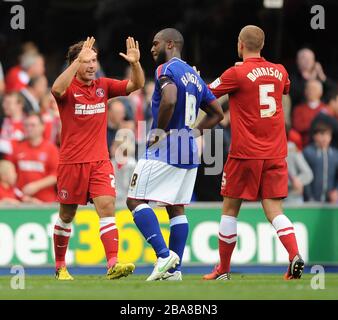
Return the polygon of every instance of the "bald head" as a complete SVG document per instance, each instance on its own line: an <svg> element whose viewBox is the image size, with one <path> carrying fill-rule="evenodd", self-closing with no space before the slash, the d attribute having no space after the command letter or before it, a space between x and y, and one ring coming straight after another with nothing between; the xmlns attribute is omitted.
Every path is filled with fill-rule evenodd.
<svg viewBox="0 0 338 320"><path fill-rule="evenodd" d="M264 41L265 37L264 31L260 28L256 26L252 25L248 25L241 29L239 36L239 39L243 44L247 51L252 52L260 52L262 49L264 45Z"/></svg>
<svg viewBox="0 0 338 320"><path fill-rule="evenodd" d="M171 28L167 28L158 32L157 35L158 37L167 42L172 41L174 42L176 48L181 52L184 44L184 39L182 35L177 29Z"/></svg>
<svg viewBox="0 0 338 320"><path fill-rule="evenodd" d="M183 47L184 43L184 39L181 33L177 30L173 28L167 28L163 29L156 34L153 40L152 45L151 52L156 63L158 65L162 64L168 61L174 57L181 58L181 54Z"/></svg>

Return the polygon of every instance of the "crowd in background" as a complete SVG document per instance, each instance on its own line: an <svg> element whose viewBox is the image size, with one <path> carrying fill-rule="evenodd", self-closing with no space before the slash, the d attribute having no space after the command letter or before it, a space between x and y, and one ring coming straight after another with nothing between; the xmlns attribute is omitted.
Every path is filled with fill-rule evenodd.
<svg viewBox="0 0 338 320"><path fill-rule="evenodd" d="M50 84L45 76L46 69L44 57L33 43L24 43L17 65L4 71L0 63L0 204L41 203L50 203L56 201L56 180L58 160L58 150L60 143L61 124L57 105L50 91ZM298 51L293 70L289 70L291 85L290 95L284 97L283 104L288 142L289 196L286 201L297 204L307 201L338 203L338 87L335 81L327 77L320 63L316 60L314 51L304 48ZM108 106L108 124L107 137L109 153L115 169L117 188L117 199L122 203L126 197L129 181L138 157L144 147L146 134L150 127L152 119L151 112L151 98L155 83L149 79L143 89L133 93L127 97L110 99ZM204 169L211 164L204 163L202 158L202 163L199 169L194 194L194 201L217 201L222 199L219 194L222 173L215 175L205 175ZM231 141L230 128L230 120L227 99L223 103L225 118L215 129L221 129L224 151L223 162L225 162ZM204 141L204 146L211 142L211 150L215 152L215 135L210 141ZM117 157L122 143L128 149ZM126 69L125 78L129 76L130 69ZM128 132L134 132L133 137L128 137ZM104 76L102 68L98 76Z"/></svg>

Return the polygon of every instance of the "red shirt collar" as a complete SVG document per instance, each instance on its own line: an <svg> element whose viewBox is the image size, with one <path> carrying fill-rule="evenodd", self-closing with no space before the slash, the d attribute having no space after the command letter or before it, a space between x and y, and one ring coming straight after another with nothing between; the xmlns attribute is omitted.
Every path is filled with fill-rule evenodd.
<svg viewBox="0 0 338 320"><path fill-rule="evenodd" d="M94 80L91 81L93 82L89 85L86 84L80 81L76 78L76 75L73 79L73 83L78 86L81 87L89 87L93 85Z"/></svg>
<svg viewBox="0 0 338 320"><path fill-rule="evenodd" d="M243 61L246 62L261 62L266 61L265 58L261 57L254 57L250 58L247 58Z"/></svg>

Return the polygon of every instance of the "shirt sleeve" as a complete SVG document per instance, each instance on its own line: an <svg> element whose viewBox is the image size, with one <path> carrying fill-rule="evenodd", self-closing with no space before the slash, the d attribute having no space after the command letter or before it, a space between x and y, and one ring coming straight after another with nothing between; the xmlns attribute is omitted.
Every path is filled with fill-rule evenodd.
<svg viewBox="0 0 338 320"><path fill-rule="evenodd" d="M61 96L60 97L54 94L52 90L51 92L57 103L59 107L64 105L65 103L65 101L69 100L71 96L71 92L70 85L66 90L64 94Z"/></svg>
<svg viewBox="0 0 338 320"><path fill-rule="evenodd" d="M175 78L173 72L173 71L170 65L166 65L162 64L156 70L155 74L156 80L158 80L162 77L165 76L169 78L174 82L175 82Z"/></svg>
<svg viewBox="0 0 338 320"><path fill-rule="evenodd" d="M238 82L235 67L230 67L232 68L227 69L223 74L208 86L214 95L218 98L226 94L231 93L237 90L238 88Z"/></svg>
<svg viewBox="0 0 338 320"><path fill-rule="evenodd" d="M289 93L290 89L290 85L291 83L289 77L289 76L286 70L285 71L285 80L283 94L285 94L285 95Z"/></svg>
<svg viewBox="0 0 338 320"><path fill-rule="evenodd" d="M127 91L126 91L129 80L121 80L106 78L101 78L106 82L108 93L108 99L115 97L122 96L127 96Z"/></svg>
<svg viewBox="0 0 338 320"><path fill-rule="evenodd" d="M216 97L215 96L211 91L206 84L204 84L204 88L203 97L202 103L210 104L212 101L216 100Z"/></svg>

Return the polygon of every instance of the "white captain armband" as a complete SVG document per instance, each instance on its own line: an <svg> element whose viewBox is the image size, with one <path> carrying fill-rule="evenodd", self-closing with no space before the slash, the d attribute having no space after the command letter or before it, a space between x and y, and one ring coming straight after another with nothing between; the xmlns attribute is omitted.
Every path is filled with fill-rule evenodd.
<svg viewBox="0 0 338 320"><path fill-rule="evenodd" d="M163 77L159 78L159 82L161 90L163 90L165 86L167 86L169 84L174 84L174 83L170 78L166 76L161 76Z"/></svg>

